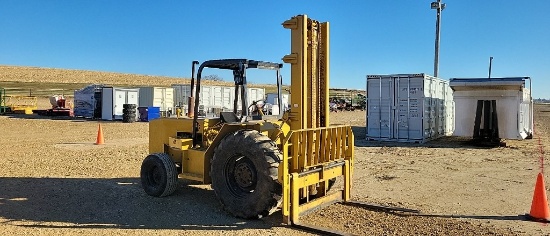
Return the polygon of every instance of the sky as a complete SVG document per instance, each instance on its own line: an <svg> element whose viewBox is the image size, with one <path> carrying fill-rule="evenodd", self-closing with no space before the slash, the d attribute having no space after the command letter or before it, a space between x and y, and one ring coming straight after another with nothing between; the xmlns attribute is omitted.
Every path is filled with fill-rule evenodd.
<svg viewBox="0 0 550 236"><path fill-rule="evenodd" d="M430 8L431 0L408 0L380 1L360 0L338 1L292 1L288 0L270 1L212 1L72 0L1 0L0 5L0 64L9 65L90 70L190 78L191 74L191 62L225 58L243 58L283 63L281 58L290 52L290 30L284 29L281 24L295 15L304 14L315 20L330 23L330 87L335 88L365 89L367 74L392 74L425 73L433 76L436 11ZM439 77L445 79L455 78L488 77L489 57L493 56L491 77L529 76L533 80L533 98L550 98L550 0L519 1L515 0L441 0L446 6L441 15ZM270 71L249 70L248 81L254 83L275 83L275 74ZM231 82L232 74L211 68L203 74L215 74ZM290 64L285 64L282 73L285 83L289 84Z"/></svg>

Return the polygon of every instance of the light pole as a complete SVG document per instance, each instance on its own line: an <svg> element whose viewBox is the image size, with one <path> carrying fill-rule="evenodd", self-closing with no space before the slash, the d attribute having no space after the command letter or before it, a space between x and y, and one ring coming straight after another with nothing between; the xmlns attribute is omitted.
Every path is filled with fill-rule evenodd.
<svg viewBox="0 0 550 236"><path fill-rule="evenodd" d="M439 66L439 50L440 30L440 26L441 14L442 10L446 7L446 3L441 3L441 0L437 0L437 2L432 2L431 5L431 9L437 9L436 28L435 48L434 69L434 76L438 78Z"/></svg>
<svg viewBox="0 0 550 236"><path fill-rule="evenodd" d="M490 59L489 70L489 74L488 78L490 79L491 77L492 63L493 58L491 55Z"/></svg>

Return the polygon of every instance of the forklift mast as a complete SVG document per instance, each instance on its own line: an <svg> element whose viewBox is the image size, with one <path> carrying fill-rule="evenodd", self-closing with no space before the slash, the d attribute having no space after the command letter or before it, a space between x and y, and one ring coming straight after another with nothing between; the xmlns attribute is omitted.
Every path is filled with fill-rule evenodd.
<svg viewBox="0 0 550 236"><path fill-rule="evenodd" d="M291 30L291 54L285 56L281 59L286 63L291 63L291 92L292 98L290 108L290 122L291 130L326 127L330 124L329 117L329 23L316 21L311 19L304 15L300 15L287 20L282 24L284 28Z"/></svg>

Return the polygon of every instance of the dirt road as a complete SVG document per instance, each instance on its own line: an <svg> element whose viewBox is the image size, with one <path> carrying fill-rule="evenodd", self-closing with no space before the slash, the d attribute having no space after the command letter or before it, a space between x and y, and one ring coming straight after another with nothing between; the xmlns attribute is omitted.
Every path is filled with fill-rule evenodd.
<svg viewBox="0 0 550 236"><path fill-rule="evenodd" d="M280 213L255 221L246 221L234 218L222 211L210 187L188 182L180 182L181 186L174 195L166 198L151 198L142 191L139 180L140 163L147 153L148 123L102 122L107 145L94 146L98 122L83 120L60 120L29 116L0 116L0 232L4 235L192 235L308 235L303 232L291 229L282 224ZM536 116L536 136L534 140L508 141L508 148L483 149L464 145L460 139L450 138L415 145L369 142L364 140L365 112L332 113L332 123L345 123L353 125L356 139L356 161L353 184L353 198L360 201L418 209L422 216L384 213L338 205L323 209L305 218L307 222L362 235L543 235L550 234L550 228L542 224L524 221L522 215L529 212L538 166L537 157L541 155L537 152L538 135L546 148L549 143L550 106L538 106Z"/></svg>

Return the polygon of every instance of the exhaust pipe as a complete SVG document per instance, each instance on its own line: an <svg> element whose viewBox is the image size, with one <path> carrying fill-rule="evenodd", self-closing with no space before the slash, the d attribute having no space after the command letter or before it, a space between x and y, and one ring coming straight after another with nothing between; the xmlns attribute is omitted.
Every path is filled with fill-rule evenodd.
<svg viewBox="0 0 550 236"><path fill-rule="evenodd" d="M190 95L188 98L188 111L187 115L189 118L193 118L194 116L194 107L195 105L194 92L195 71L195 65L197 65L200 63L197 61L193 61L192 64L192 75L191 80Z"/></svg>

